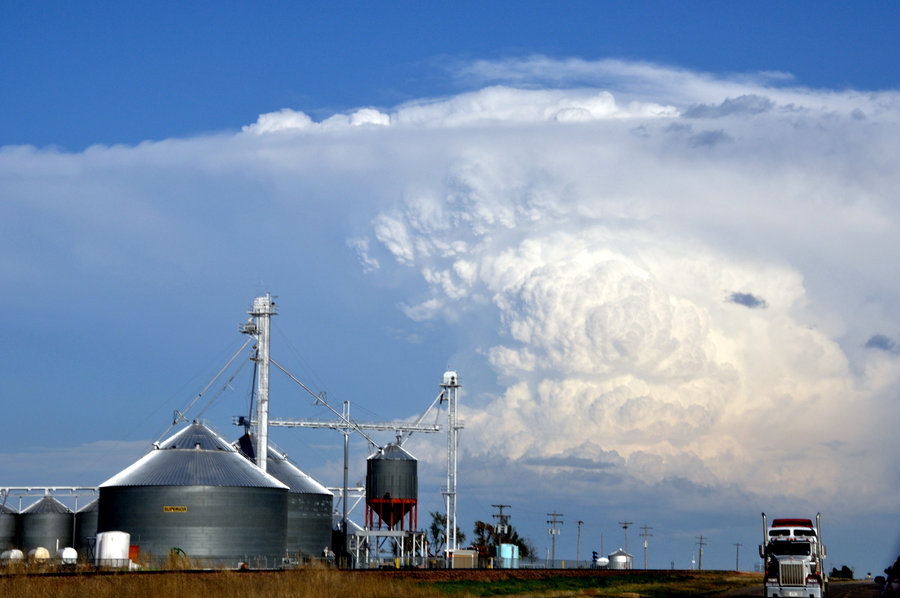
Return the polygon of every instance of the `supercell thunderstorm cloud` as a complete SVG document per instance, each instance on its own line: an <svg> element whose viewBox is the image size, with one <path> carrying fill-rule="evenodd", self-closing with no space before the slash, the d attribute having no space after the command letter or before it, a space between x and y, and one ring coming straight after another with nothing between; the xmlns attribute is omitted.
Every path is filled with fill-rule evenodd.
<svg viewBox="0 0 900 598"><path fill-rule="evenodd" d="M19 212L6 222L71 230L72 223L90 221L81 232L59 236L73 251L17 244L18 266L2 273L7 284L18 284L57 263L40 255L57 250L81 269L125 272L119 239L128 231L127 250L146 258L164 286L168 276L190 276L215 255L236 255L242 246L210 242L216 233L241 230L241 199L251 193L273 216L258 224L284 249L284 269L303 259L277 221L314 215L324 228L338 223L325 252L354 251L363 280L383 281L410 325L444 322L453 331L452 352L479 356L492 389L466 388L464 457L468 487L502 484L525 475L552 494L565 472L576 473L567 483L595 497L623 489L675 505L710 496L744 501L740 509L776 488L785 501L815 510L863 505L876 512L894 510L895 459L900 443L887 432L898 411L900 283L893 257L900 255L900 95L894 92L822 91L795 86L788 75L773 73L726 78L640 63L534 60L476 63L456 73L471 91L384 108L368 107L318 120L291 108L263 115L239 132L121 147L95 147L78 154L18 147L0 151L0 173ZM440 473L443 441L436 439L417 452ZM202 209L202 195L216 195L216 213ZM55 201L61 207L47 223L42 218ZM179 191L161 194L163 180ZM163 228L169 241L155 245Z"/></svg>
<svg viewBox="0 0 900 598"><path fill-rule="evenodd" d="M526 466L537 458L586 458L589 468L615 456L625 475L650 484L672 479L763 493L774 485L787 495L837 498L839 481L860 489L871 504L883 504L888 490L877 483L891 467L890 456L871 442L872 413L893 412L897 363L883 352L864 350L871 330L888 325L896 307L873 300L873 294L896 298L899 287L883 256L895 251L897 174L886 162L897 153L897 94L834 94L766 85L766 81L717 81L681 72L645 71L635 66L632 80L619 71L623 88L640 88L642 97L619 99L614 91L539 91L498 86L444 100L402 107L372 122L393 127L408 140L418 126L433 170L410 185L372 220L372 232L354 242L365 268L414 268L427 291L402 307L411 319L488 317L492 327L471 341L502 382L499 395L466 410L471 457L501 454Z"/></svg>

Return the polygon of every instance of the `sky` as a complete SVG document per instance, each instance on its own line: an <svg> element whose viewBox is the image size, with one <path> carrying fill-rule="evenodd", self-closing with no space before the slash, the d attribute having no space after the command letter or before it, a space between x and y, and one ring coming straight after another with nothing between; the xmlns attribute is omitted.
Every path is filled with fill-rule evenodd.
<svg viewBox="0 0 900 598"><path fill-rule="evenodd" d="M460 526L465 533L507 503L510 523L544 555L549 551L548 513L563 513L555 555L569 560L624 547L627 520L629 549L642 565L639 527L648 526L648 566L689 568L704 537L704 569L754 568L763 510L770 516L811 517L821 511L829 565L877 574L900 554L896 420L900 361L900 282L893 258L900 253L900 53L896 37L900 8L892 3L437 2L237 3L10 3L0 6L0 307L7 316L1 342L5 432L0 454L0 486L96 486L139 458L241 347L240 326L254 297L272 292L280 311L273 321L272 357L338 409L348 400L353 418L374 422L415 418L434 400L444 370L458 370L461 383ZM332 431L272 429L271 436L300 467L327 485L341 484L342 437ZM249 367L202 395L191 412L233 439L240 435L231 418L249 411ZM442 507L446 437L417 433L405 445L419 460L420 525ZM288 377L272 372L272 417L333 418ZM351 479L364 478L367 446L353 440Z"/></svg>

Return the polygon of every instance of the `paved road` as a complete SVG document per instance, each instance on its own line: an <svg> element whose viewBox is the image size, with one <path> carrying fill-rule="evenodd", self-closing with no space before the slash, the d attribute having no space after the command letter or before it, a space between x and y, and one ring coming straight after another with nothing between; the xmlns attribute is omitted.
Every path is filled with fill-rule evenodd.
<svg viewBox="0 0 900 598"><path fill-rule="evenodd" d="M881 587L870 581L854 581L852 582L833 582L829 583L828 592L828 598L880 598ZM728 592L723 595L724 598L762 598L762 586L749 586L737 590L733 590Z"/></svg>
<svg viewBox="0 0 900 598"><path fill-rule="evenodd" d="M857 582L832 582L829 586L828 594L830 598L877 598L880 597L881 587L870 581L859 581Z"/></svg>

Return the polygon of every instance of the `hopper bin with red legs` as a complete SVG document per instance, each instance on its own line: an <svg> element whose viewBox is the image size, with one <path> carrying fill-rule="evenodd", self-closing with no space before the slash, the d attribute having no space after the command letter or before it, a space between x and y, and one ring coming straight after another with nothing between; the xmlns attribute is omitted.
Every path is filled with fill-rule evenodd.
<svg viewBox="0 0 900 598"><path fill-rule="evenodd" d="M367 463L366 492L366 528L371 529L378 528L385 526L389 529L412 530L417 529L417 460L407 451L398 444L390 442L368 458Z"/></svg>

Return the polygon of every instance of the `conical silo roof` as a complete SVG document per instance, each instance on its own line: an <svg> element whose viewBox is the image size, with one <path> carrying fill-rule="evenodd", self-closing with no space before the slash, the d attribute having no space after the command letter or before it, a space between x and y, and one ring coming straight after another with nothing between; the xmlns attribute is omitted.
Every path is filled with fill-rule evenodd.
<svg viewBox="0 0 900 598"><path fill-rule="evenodd" d="M392 442L380 448L374 453L367 458L370 460L377 460L381 459L392 460L405 460L416 461L415 457L398 444Z"/></svg>
<svg viewBox="0 0 900 598"><path fill-rule="evenodd" d="M224 440L203 424L194 422L161 443L139 460L102 484L100 488L126 486L219 486L273 488L287 488L283 484L257 467L239 454Z"/></svg>
<svg viewBox="0 0 900 598"><path fill-rule="evenodd" d="M79 514L84 513L95 512L99 510L99 498L95 498L76 512Z"/></svg>
<svg viewBox="0 0 900 598"><path fill-rule="evenodd" d="M277 446L270 442L268 446L267 457L267 473L288 486L291 493L308 494L317 494L333 496L333 493L320 483L297 467ZM255 462L257 439L249 433L242 435L233 445L250 460Z"/></svg>
<svg viewBox="0 0 900 598"><path fill-rule="evenodd" d="M27 508L22 511L22 514L42 514L49 513L70 514L73 512L68 507L52 496L45 496Z"/></svg>

